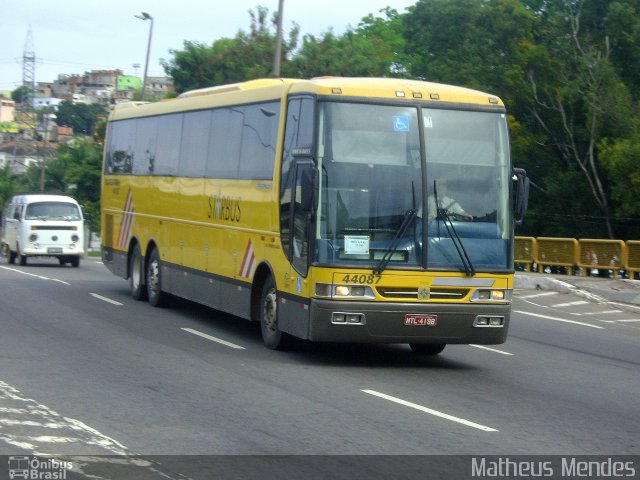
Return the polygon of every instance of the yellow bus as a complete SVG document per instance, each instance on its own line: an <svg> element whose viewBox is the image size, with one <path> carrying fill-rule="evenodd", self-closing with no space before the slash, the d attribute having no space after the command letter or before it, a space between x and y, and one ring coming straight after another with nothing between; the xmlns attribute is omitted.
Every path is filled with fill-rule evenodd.
<svg viewBox="0 0 640 480"><path fill-rule="evenodd" d="M528 183L525 172L511 167L505 106L496 96L463 88L413 80L327 77L307 80L263 79L187 92L175 100L150 104L133 102L118 105L109 117L102 183L102 261L113 273L129 280L132 296L163 307L173 294L261 324L263 343L274 350L289 347L295 338L319 342L350 342L407 343L415 353L439 354L446 344L500 344L507 339L513 284L514 216L524 216Z"/></svg>

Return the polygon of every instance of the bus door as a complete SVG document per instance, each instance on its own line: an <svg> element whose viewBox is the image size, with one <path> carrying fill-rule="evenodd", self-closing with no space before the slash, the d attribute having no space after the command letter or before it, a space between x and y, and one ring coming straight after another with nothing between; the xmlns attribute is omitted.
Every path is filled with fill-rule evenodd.
<svg viewBox="0 0 640 480"><path fill-rule="evenodd" d="M293 267L302 277L306 277L308 269L310 237L312 229L310 227L312 223L314 211L314 201L316 197L315 174L315 163L310 159L300 159L295 162L294 198L292 204L292 224L290 245L292 245L292 253L291 258Z"/></svg>

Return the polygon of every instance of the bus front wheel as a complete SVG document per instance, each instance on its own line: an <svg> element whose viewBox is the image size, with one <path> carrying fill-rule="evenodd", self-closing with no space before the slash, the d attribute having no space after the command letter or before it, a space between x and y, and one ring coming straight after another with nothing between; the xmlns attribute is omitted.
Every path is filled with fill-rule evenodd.
<svg viewBox="0 0 640 480"><path fill-rule="evenodd" d="M280 330L278 324L278 313L277 292L273 278L269 277L264 283L260 297L260 320L263 342L268 348L276 350L283 350L289 348L292 342L292 338L287 334Z"/></svg>
<svg viewBox="0 0 640 480"><path fill-rule="evenodd" d="M154 248L149 255L149 260L147 268L147 276L146 281L148 301L153 307L163 307L168 304L169 294L162 290L162 275L160 258L157 249Z"/></svg>
<svg viewBox="0 0 640 480"><path fill-rule="evenodd" d="M446 345L447 344L410 344L412 351L417 354L428 355L437 355L443 351Z"/></svg>

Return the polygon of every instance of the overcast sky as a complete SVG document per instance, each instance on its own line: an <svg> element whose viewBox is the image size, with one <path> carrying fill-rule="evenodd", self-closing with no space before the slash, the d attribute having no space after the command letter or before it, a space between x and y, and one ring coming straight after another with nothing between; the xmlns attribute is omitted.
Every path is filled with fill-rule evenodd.
<svg viewBox="0 0 640 480"><path fill-rule="evenodd" d="M36 57L35 76L36 82L52 82L59 73L79 74L96 69L121 69L126 74L143 75L150 22L133 17L141 12L148 12L154 19L149 71L149 76L164 76L164 71L160 64L160 58L171 59L170 49L182 50L184 40L196 41L209 45L216 39L234 37L238 30L248 31L250 24L249 10L261 4L272 12L278 9L278 0L180 0L176 1L154 0L18 0L0 0L0 90L12 90L21 85L23 76L22 59L29 27L32 31L33 47ZM293 22L300 24L301 36L308 33L316 35L331 29L337 34L343 33L348 26L356 27L361 19L370 13L378 13L380 9L390 5L401 13L418 0L284 0L284 34L290 30Z"/></svg>

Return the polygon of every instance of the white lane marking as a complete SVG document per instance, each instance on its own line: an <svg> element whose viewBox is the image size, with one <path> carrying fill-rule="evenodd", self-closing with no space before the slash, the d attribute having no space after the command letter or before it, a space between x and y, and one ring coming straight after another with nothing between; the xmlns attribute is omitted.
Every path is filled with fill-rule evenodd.
<svg viewBox="0 0 640 480"><path fill-rule="evenodd" d="M482 345L470 344L471 347L473 347L481 349L486 350L500 354L509 356L513 356L514 354L503 351L496 349L487 347Z"/></svg>
<svg viewBox="0 0 640 480"><path fill-rule="evenodd" d="M563 307L578 306L588 304L589 302L582 300L578 301L575 301L557 304L551 305L552 308Z"/></svg>
<svg viewBox="0 0 640 480"><path fill-rule="evenodd" d="M0 440L12 446L29 450L38 456L44 452L43 448L51 448L42 444L59 443L80 443L85 446L96 446L101 448L100 453L108 453L112 455L127 455L127 449L123 444L76 419L63 416L44 405L24 396L19 390L0 380L0 401L8 406L4 408L14 415L15 424L6 418L0 436ZM45 435L52 432L40 432L36 435L31 435L33 428L25 428L26 425L55 430L56 435Z"/></svg>
<svg viewBox="0 0 640 480"><path fill-rule="evenodd" d="M526 299L542 297L547 296L556 295L560 292L551 291L547 291L549 292L545 292L534 294L524 296L516 297L522 299Z"/></svg>
<svg viewBox="0 0 640 480"><path fill-rule="evenodd" d="M187 332L221 344L235 349L245 349L245 347L217 338L196 330L188 328L181 328L182 330Z"/></svg>
<svg viewBox="0 0 640 480"><path fill-rule="evenodd" d="M98 294L90 292L90 295L97 299L110 303L114 305L122 306L123 304L119 302L108 298Z"/></svg>
<svg viewBox="0 0 640 480"><path fill-rule="evenodd" d="M611 306L619 306L625 309L626 310L635 310L640 312L640 306L636 305L626 304L615 302L609 302L607 303Z"/></svg>
<svg viewBox="0 0 640 480"><path fill-rule="evenodd" d="M604 329L604 327L598 326L576 321L543 315L530 312L516 310L515 312L525 315L546 319L560 322L574 324L588 327L598 329Z"/></svg>
<svg viewBox="0 0 640 480"><path fill-rule="evenodd" d="M38 436L36 437L31 437L32 440L37 442L44 443L76 443L80 442L80 439L71 437L65 437L43 436Z"/></svg>
<svg viewBox="0 0 640 480"><path fill-rule="evenodd" d="M524 299L524 302L536 307L546 309L550 309L550 307L549 306L536 303L530 300Z"/></svg>
<svg viewBox="0 0 640 480"><path fill-rule="evenodd" d="M363 392L390 401L436 416L458 423L474 428L488 432L498 432L499 430L486 426L461 418L450 415L427 407L403 400L399 398L387 395L386 394L371 390L360 390Z"/></svg>
<svg viewBox="0 0 640 480"><path fill-rule="evenodd" d="M628 323L635 322L640 322L640 319L623 319L621 320L615 320L614 322Z"/></svg>
<svg viewBox="0 0 640 480"><path fill-rule="evenodd" d="M51 278L27 272L14 268L4 266L0 266L0 268L11 271L19 273L25 275L45 280L53 281L67 285L71 285L71 284L62 280L58 279Z"/></svg>
<svg viewBox="0 0 640 480"><path fill-rule="evenodd" d="M583 315L600 315L616 313L622 313L622 311L620 310L608 310L604 311L596 312L591 312L583 313Z"/></svg>

